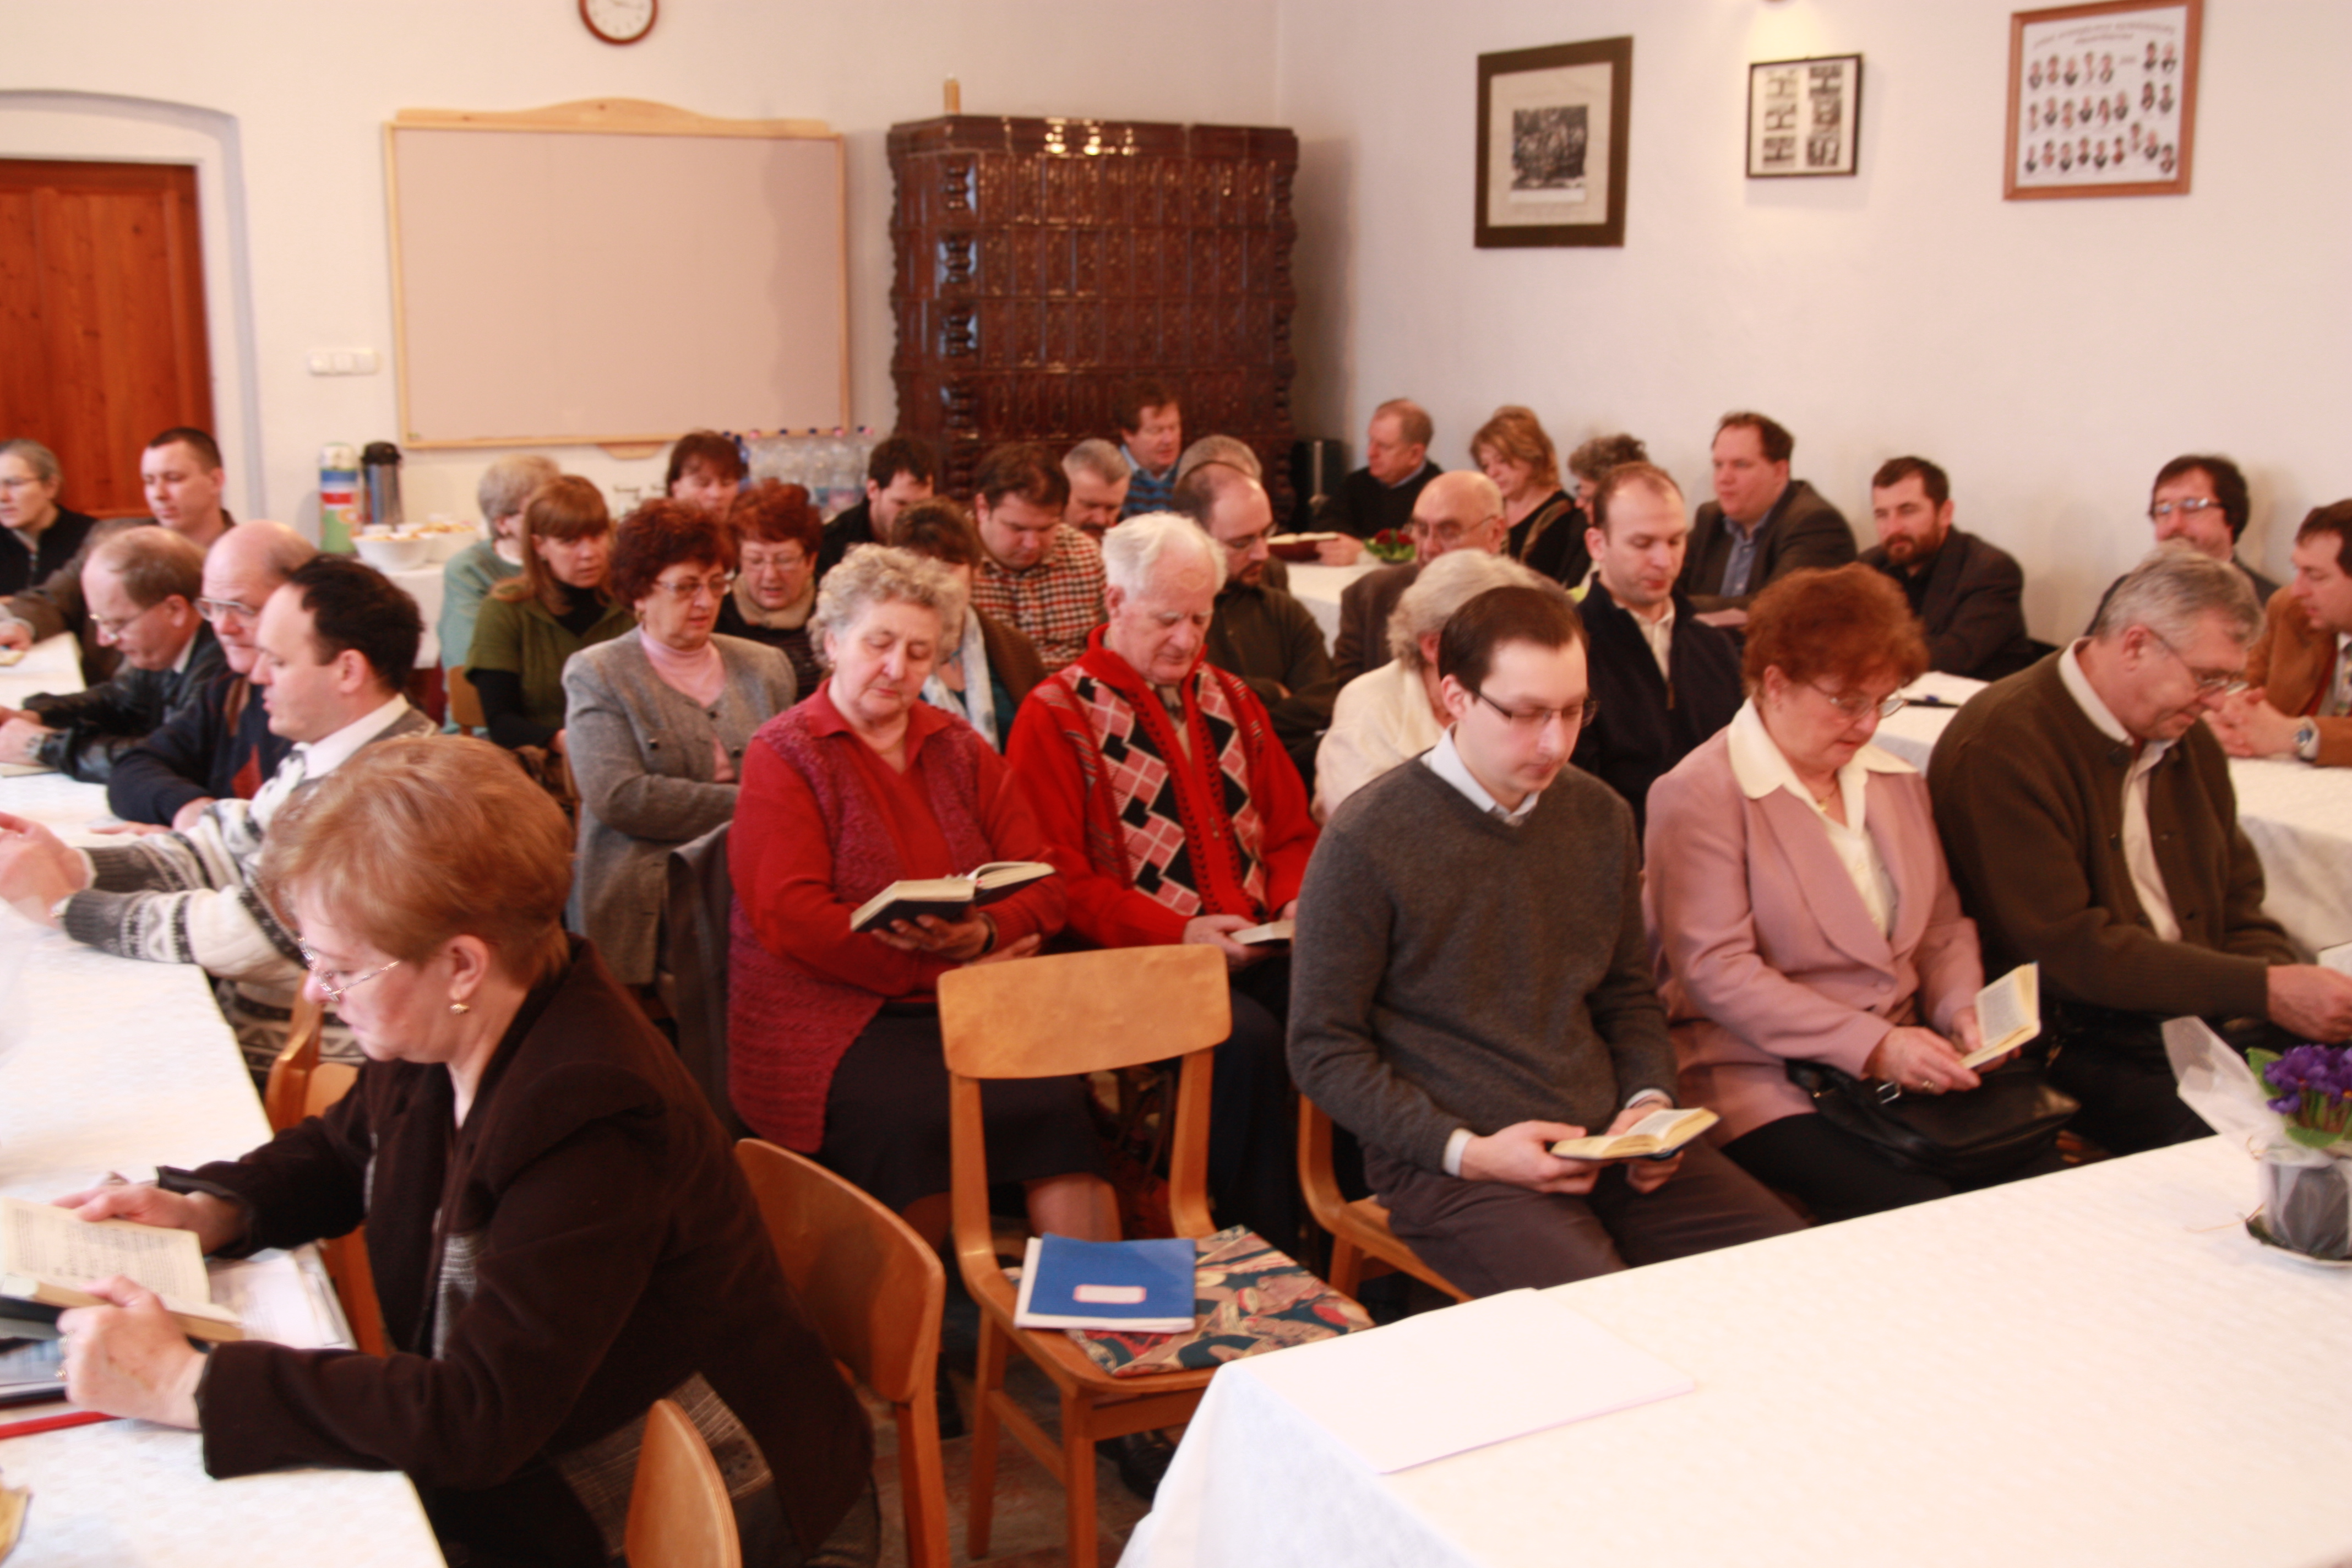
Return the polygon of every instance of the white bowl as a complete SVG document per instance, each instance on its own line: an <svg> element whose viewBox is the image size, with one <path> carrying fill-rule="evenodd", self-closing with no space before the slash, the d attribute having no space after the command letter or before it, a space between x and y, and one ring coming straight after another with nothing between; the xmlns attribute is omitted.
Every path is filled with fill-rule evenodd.
<svg viewBox="0 0 2352 1568"><path fill-rule="evenodd" d="M355 548L364 561L386 574L416 569L430 564L433 559L431 542L426 536L362 535L354 540Z"/></svg>
<svg viewBox="0 0 2352 1568"><path fill-rule="evenodd" d="M478 528L446 528L429 531L423 535L430 549L430 560L435 563L445 563L478 541L480 536Z"/></svg>

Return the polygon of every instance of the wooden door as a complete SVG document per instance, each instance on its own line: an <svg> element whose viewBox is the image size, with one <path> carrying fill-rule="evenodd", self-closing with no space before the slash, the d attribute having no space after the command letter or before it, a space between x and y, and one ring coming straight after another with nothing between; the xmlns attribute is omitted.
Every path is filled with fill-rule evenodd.
<svg viewBox="0 0 2352 1568"><path fill-rule="evenodd" d="M61 504L97 515L146 515L138 465L146 440L174 425L214 428L194 168L173 164L0 160L0 439L29 436L56 451L65 473Z"/></svg>

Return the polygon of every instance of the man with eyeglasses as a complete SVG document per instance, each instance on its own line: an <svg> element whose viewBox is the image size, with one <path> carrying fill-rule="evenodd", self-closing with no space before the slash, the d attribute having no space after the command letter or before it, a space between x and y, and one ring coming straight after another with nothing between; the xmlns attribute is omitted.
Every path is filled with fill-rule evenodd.
<svg viewBox="0 0 2352 1568"><path fill-rule="evenodd" d="M1710 1145L1697 1142L1665 1161L1586 1162L1554 1156L1551 1144L1589 1132L1620 1131L1674 1102L1677 1067L1649 961L1631 810L1609 786L1568 764L1591 700L1583 626L1562 589L1548 585L1496 587L1469 600L1443 626L1436 657L1450 727L1434 749L1365 784L1334 811L1300 891L1288 1051L1299 1089L1364 1143L1366 1175L1397 1233L1442 1275L1473 1296L1553 1284L1796 1230L1796 1216Z"/></svg>
<svg viewBox="0 0 2352 1568"><path fill-rule="evenodd" d="M290 800L367 744L390 736L436 733L437 726L402 696L424 629L415 602L376 570L351 557L320 555L302 566L266 602L253 636L258 650L252 670L273 730L293 743L291 752L251 800L215 801L184 831L147 835L125 844L86 850L72 848L38 824L0 815L0 899L101 951L148 961L198 963L215 980L225 1011L258 1086L286 1038L290 1006L304 973L293 933L258 885L257 873L268 826ZM339 1059L358 1059L347 1032L336 1026L322 1037L322 1053Z"/></svg>
<svg viewBox="0 0 2352 1568"><path fill-rule="evenodd" d="M153 521L207 551L235 527L235 520L223 504L223 464L218 446L208 433L190 427L174 427L156 434L142 454L141 474ZM95 685L110 676L121 660L116 651L98 637L82 594L80 571L100 533L123 525L110 524L93 531L82 552L33 587L10 598L0 619L0 647L22 647L69 630L80 639L85 683Z"/></svg>
<svg viewBox="0 0 2352 1568"><path fill-rule="evenodd" d="M1972 697L1939 738L1927 770L1935 813L1955 881L1979 924L1988 973L2038 962L2053 1082L2083 1102L2076 1129L2114 1153L2130 1152L2206 1135L2207 1126L2178 1097L2159 1033L2165 1018L2200 1015L2240 1046L2352 1037L2352 977L2302 963L2280 926L2263 912L2264 869L2241 827L2226 756L2204 718L2240 689L2262 615L2240 570L2177 543L2157 551L2118 584L2088 637Z"/></svg>
<svg viewBox="0 0 2352 1568"><path fill-rule="evenodd" d="M0 710L0 761L53 768L82 782L106 783L118 759L201 692L225 668L219 645L195 608L205 557L197 546L164 529L133 528L109 534L89 552L81 575L85 601L100 640L121 653L125 666L108 680L71 694L33 696L21 711Z"/></svg>
<svg viewBox="0 0 2352 1568"><path fill-rule="evenodd" d="M2250 490L2242 472L2231 459L2219 455L2191 454L2176 458L2161 467L2154 483L2147 512L2158 545L2179 544L2210 559L2233 565L2250 582L2257 605L2267 605L2280 585L2248 565L2236 552L2251 515ZM2120 580L2105 591L2112 596Z"/></svg>
<svg viewBox="0 0 2352 1568"><path fill-rule="evenodd" d="M267 708L256 700L249 677L258 653L255 635L261 608L291 574L319 552L289 526L275 521L253 520L230 531L205 558L198 608L218 642L226 668L142 742L117 757L108 785L110 808L125 822L187 829L215 799L250 799L283 760L293 742L270 730Z"/></svg>
<svg viewBox="0 0 2352 1568"><path fill-rule="evenodd" d="M1271 500L1259 479L1227 463L1213 461L1191 468L1176 484L1173 504L1220 544L1226 569L1207 636L1207 661L1242 679L1265 704L1276 733L1312 793L1314 752L1319 734L1328 727L1338 689L1322 634L1311 613L1290 594L1265 581L1274 517Z"/></svg>
<svg viewBox="0 0 2352 1568"><path fill-rule="evenodd" d="M1390 661L1387 626L1396 605L1425 563L1454 549L1474 549L1501 554L1508 543L1501 490L1481 472L1464 470L1432 474L1420 486L1411 504L1410 531L1417 551L1415 561L1381 568L1358 578L1342 591L1339 614L1339 626L1332 655L1335 681L1340 686Z"/></svg>

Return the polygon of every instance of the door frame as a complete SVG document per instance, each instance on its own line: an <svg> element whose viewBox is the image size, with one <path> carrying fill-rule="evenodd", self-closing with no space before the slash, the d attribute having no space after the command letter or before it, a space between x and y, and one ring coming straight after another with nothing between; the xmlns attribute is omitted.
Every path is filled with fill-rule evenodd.
<svg viewBox="0 0 2352 1568"><path fill-rule="evenodd" d="M196 201L205 280L205 316L209 344L215 436L228 462L225 502L239 516L268 517L269 510L261 421L242 150L236 117L199 106L119 95L68 91L0 89L0 157L187 164L196 170Z"/></svg>

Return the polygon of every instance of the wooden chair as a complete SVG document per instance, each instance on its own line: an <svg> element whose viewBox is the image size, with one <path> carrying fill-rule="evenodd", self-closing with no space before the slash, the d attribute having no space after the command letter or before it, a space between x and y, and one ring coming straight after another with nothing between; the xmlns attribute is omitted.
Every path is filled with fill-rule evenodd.
<svg viewBox="0 0 2352 1568"><path fill-rule="evenodd" d="M1392 1268L1411 1275L1460 1302L1471 1298L1421 1259L1412 1247L1392 1234L1388 1211L1372 1196L1349 1203L1339 1189L1333 1165L1331 1121L1303 1092L1299 1098L1298 1169L1301 1184L1313 1216L1334 1238L1328 1279L1333 1289L1352 1298L1364 1277L1368 1258L1386 1267L1371 1269L1376 1275Z"/></svg>
<svg viewBox="0 0 2352 1568"><path fill-rule="evenodd" d="M755 1138L737 1143L737 1159L757 1199L782 1269L824 1346L860 1381L894 1406L909 1564L914 1568L950 1568L947 1501L936 1397L936 1375L945 1292L945 1272L936 1251L891 1210L857 1187L803 1156Z"/></svg>
<svg viewBox="0 0 2352 1568"><path fill-rule="evenodd" d="M1096 1442L1188 1421L1212 1375L1208 1370L1117 1380L1100 1369L1061 1331L1021 1331L1012 1323L1017 1290L998 1260L990 1223L980 1080L1081 1074L1181 1057L1171 1157L1170 1205L1176 1233L1191 1238L1213 1234L1204 1183L1213 1047L1232 1031L1223 957L1205 945L1180 945L1058 955L957 969L941 976L938 990L950 1094L953 1229L961 1275L982 1311L976 1411L973 1415L968 1554L976 1559L988 1553L1000 1420L1066 1489L1069 1568L1097 1568ZM1016 1346L1053 1381L1059 1393L1061 1437L1058 1443L1003 1391L1008 1350Z"/></svg>
<svg viewBox="0 0 2352 1568"><path fill-rule="evenodd" d="M741 1549L732 1506L722 1476L702 1436L675 1400L656 1399L648 1413L632 1490L625 1533L625 1556L631 1568L741 1568Z"/></svg>
<svg viewBox="0 0 2352 1568"><path fill-rule="evenodd" d="M451 667L446 670L446 694L448 717L467 733L474 733L485 729L487 722L477 690L468 678L465 667Z"/></svg>
<svg viewBox="0 0 2352 1568"><path fill-rule="evenodd" d="M320 1051L324 1016L321 1005L299 993L292 1010L288 1042L272 1062L264 1094L264 1110L273 1131L282 1131L332 1107L356 1081L357 1068L350 1064L320 1060ZM376 1356L390 1353L373 1283L363 1226L344 1236L320 1242L320 1253L359 1350Z"/></svg>

